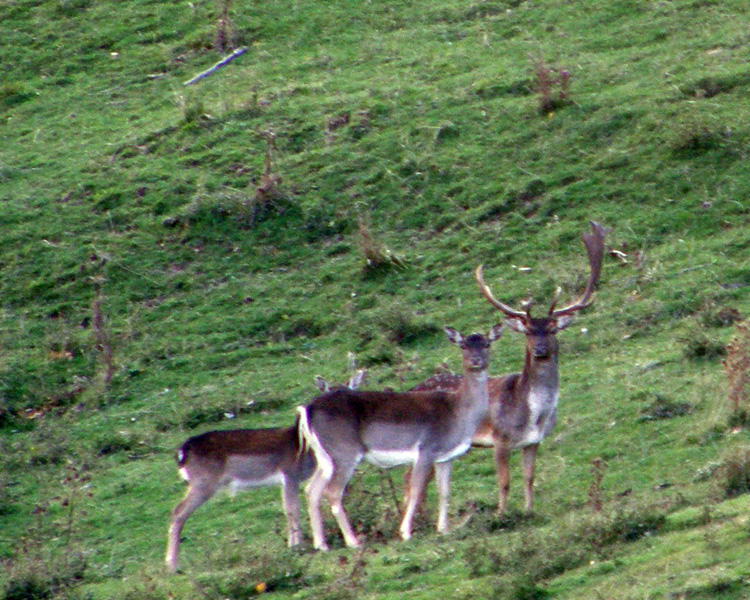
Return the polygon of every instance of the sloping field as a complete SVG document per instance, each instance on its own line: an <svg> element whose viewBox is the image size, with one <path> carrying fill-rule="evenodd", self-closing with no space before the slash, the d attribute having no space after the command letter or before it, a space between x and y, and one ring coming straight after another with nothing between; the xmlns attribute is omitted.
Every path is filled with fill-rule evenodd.
<svg viewBox="0 0 750 600"><path fill-rule="evenodd" d="M750 32L750 5L739 0L607 1L290 1L8 0L0 3L0 298L0 591L2 599L240 599L267 592L284 598L735 599L750 597L748 407L741 392L732 406L728 378L747 372L750 341L740 326L750 312ZM432 483L411 541L397 540L402 472L360 468L344 501L364 548L346 550L329 515L330 553L313 553L305 510L302 549L287 550L279 492L274 487L211 500L185 527L179 574L167 575L163 562L169 514L184 493L173 452L187 438L213 428L290 426L297 406L315 397L314 375L339 383L366 367L368 388L408 389L441 368L460 371L460 354L444 339L443 325L485 333L503 318L479 293L472 272L479 263L495 295L515 307L532 297L534 314L544 315L559 285L564 303L582 292L589 272L581 235L591 219L611 228L596 300L559 337L561 399L557 426L540 448L534 516L524 516L520 459L513 455L509 511L499 517L492 450L475 449L454 463L449 534L434 533L436 494ZM523 369L523 337L508 330L492 349L490 372L507 373ZM241 46L247 53L191 87L183 84Z"/></svg>

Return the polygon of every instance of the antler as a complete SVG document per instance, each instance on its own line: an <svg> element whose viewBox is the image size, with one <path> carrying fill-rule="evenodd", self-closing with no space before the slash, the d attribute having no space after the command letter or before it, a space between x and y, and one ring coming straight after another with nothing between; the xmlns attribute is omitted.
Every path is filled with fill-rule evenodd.
<svg viewBox="0 0 750 600"><path fill-rule="evenodd" d="M481 292L488 301L496 308L502 311L508 316L512 318L520 318L522 319L528 317L528 311L524 312L516 310L496 299L489 288L485 283L483 279L483 266L479 265L475 270L475 278L480 288Z"/></svg>
<svg viewBox="0 0 750 600"><path fill-rule="evenodd" d="M591 271L585 291L576 301L569 305L555 311L555 307L557 300L557 294L550 308L549 316L555 318L575 312L587 307L594 303L590 299L598 282L601 271L604 248L604 239L607 232L607 229L597 222L591 221L592 233L582 233L582 238L588 253L590 267Z"/></svg>

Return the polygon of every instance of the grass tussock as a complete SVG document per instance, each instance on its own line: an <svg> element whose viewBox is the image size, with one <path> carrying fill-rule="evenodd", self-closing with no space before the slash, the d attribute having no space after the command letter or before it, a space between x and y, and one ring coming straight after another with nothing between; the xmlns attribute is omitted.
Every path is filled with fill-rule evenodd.
<svg viewBox="0 0 750 600"><path fill-rule="evenodd" d="M371 229L364 219L360 219L358 227L359 239L359 246L365 260L364 270L365 274L372 276L379 273L383 273L393 268L405 268L406 264L405 260L395 254L376 238Z"/></svg>
<svg viewBox="0 0 750 600"><path fill-rule="evenodd" d="M728 400L734 415L750 412L750 321L743 321L735 325L735 334L726 349L726 357L723 362L724 369L728 382Z"/></svg>
<svg viewBox="0 0 750 600"><path fill-rule="evenodd" d="M726 457L717 472L717 476L722 488L725 498L731 498L750 493L750 448L746 447L740 447Z"/></svg>

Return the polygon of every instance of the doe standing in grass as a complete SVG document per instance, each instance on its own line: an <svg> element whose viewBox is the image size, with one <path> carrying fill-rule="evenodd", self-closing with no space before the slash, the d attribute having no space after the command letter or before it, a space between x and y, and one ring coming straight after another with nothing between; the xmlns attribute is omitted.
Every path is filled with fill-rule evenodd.
<svg viewBox="0 0 750 600"><path fill-rule="evenodd" d="M350 524L342 503L345 488L362 458L382 468L409 463L412 470L405 509L400 528L400 536L405 540L411 537L413 515L426 482L434 466L439 496L438 532L446 532L451 461L468 450L477 427L488 414L487 371L490 345L501 336L502 326L495 326L488 335L472 334L465 338L457 331L449 327L444 328L449 340L462 349L464 375L460 388L454 392L395 392L338 390L319 396L308 405L299 408L299 428L305 444L316 455L317 467L307 490L309 511L314 548L327 551L320 505L323 495L327 499L347 545L351 547L359 546L359 542Z"/></svg>
<svg viewBox="0 0 750 600"><path fill-rule="evenodd" d="M299 486L313 474L316 465L314 456L310 452L302 450L299 443L300 438L296 423L293 427L283 428L249 429L212 431L188 439L178 451L177 456L180 473L188 483L186 495L173 511L169 530L166 557L167 568L172 572L177 571L180 536L186 521L190 515L222 488L236 490L241 488L279 485L282 489L283 504L288 526L288 543L290 547L301 542L299 519ZM365 371L360 370L350 379L346 389L356 389L364 379ZM316 379L316 385L329 387L324 381Z"/></svg>

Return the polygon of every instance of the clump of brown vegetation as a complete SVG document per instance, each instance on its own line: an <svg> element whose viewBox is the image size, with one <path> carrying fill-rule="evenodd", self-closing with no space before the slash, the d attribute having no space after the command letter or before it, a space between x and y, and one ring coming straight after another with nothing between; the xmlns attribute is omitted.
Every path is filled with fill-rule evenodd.
<svg viewBox="0 0 750 600"><path fill-rule="evenodd" d="M266 152L265 169L260 182L256 188L255 203L262 206L278 197L279 193L279 187L281 183L281 177L277 174L272 172L271 163L272 159L272 155L275 150L275 135L272 131L260 132L260 136L266 141L267 147Z"/></svg>
<svg viewBox="0 0 750 600"><path fill-rule="evenodd" d="M271 210L279 213L283 212L282 203L284 196L281 188L282 178L279 174L274 172L272 162L273 156L276 149L274 132L270 130L259 132L259 136L266 141L266 154L264 171L255 187L255 195L243 202L243 213L249 227L266 217Z"/></svg>
<svg viewBox="0 0 750 600"><path fill-rule="evenodd" d="M384 245L375 239L367 223L361 217L358 225L360 239L359 240L361 249L366 261L365 268L366 271L376 271L387 270L393 267L405 268L406 264L404 260L393 253Z"/></svg>
<svg viewBox="0 0 750 600"><path fill-rule="evenodd" d="M217 51L224 52L229 45L232 29L231 23L228 15L232 0L220 0L219 5L219 18L217 24L217 32L214 46Z"/></svg>
<svg viewBox="0 0 750 600"><path fill-rule="evenodd" d="M94 290L94 296L91 306L91 322L94 339L94 347L100 360L104 385L108 387L115 372L114 350L111 332L107 326L102 306L104 301L103 288L106 279L103 273L103 269L107 261L106 258L93 255L91 261L98 261L98 267L102 272L91 279Z"/></svg>
<svg viewBox="0 0 750 600"><path fill-rule="evenodd" d="M571 104L569 96L569 84L571 76L570 72L564 69L552 68L541 58L537 58L534 63L535 67L536 89L539 101L539 112L544 115L548 115L555 110Z"/></svg>
<svg viewBox="0 0 750 600"><path fill-rule="evenodd" d="M748 415L750 380L750 321L746 320L735 325L736 332L726 349L726 356L723 362L723 366L728 380L728 398L732 413L732 418L745 423L749 422Z"/></svg>
<svg viewBox="0 0 750 600"><path fill-rule="evenodd" d="M592 478L588 493L589 499L588 503L594 513L601 513L603 509L602 488L602 484L607 465L605 461L600 458L597 458L592 461L592 466L590 470Z"/></svg>

